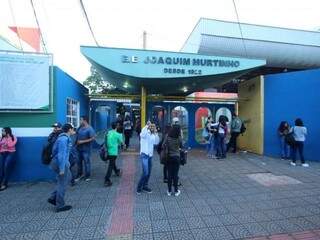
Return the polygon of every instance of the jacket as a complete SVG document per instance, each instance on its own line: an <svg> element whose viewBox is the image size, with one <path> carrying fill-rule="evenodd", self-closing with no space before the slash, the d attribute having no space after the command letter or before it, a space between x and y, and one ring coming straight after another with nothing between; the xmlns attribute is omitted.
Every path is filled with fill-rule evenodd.
<svg viewBox="0 0 320 240"><path fill-rule="evenodd" d="M180 150L182 146L182 141L181 137L177 138L173 138L168 136L167 138L168 150L169 157L180 157Z"/></svg>
<svg viewBox="0 0 320 240"><path fill-rule="evenodd" d="M55 142L53 146L52 153L53 158L52 163L56 165L58 167L59 173L64 173L65 169L70 167L69 157L70 155L71 146L72 146L70 137L65 133L61 133L58 138Z"/></svg>
<svg viewBox="0 0 320 240"><path fill-rule="evenodd" d="M17 139L14 135L13 138L15 139L11 140L13 139L9 136L10 137L2 137L2 139L0 141L0 152L15 152L16 150L15 146L17 142Z"/></svg>

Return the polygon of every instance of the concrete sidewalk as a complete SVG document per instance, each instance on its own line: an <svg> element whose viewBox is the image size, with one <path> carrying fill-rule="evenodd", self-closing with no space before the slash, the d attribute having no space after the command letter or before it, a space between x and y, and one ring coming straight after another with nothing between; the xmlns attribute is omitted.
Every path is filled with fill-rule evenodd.
<svg viewBox="0 0 320 240"><path fill-rule="evenodd" d="M166 185L162 181L162 169L157 154L155 154L150 186L153 190L152 194L145 193L139 196L135 194L136 187L141 171L137 151L133 149L122 153L118 162L123 168L123 177L112 177L113 186L109 188L103 187L103 180L106 169L105 164L99 160L96 153L93 158L93 172L92 181L86 182L82 181L74 187L70 187L66 195L66 202L74 207L71 211L56 214L53 208L46 201L55 184L49 183L12 184L6 191L0 193L0 239L162 239L215 239L219 240L238 239L319 239L320 219L320 164L311 162L310 168L292 167L287 161L243 153L237 154L230 154L223 161L208 159L203 151L193 150L189 153L187 166L181 167L180 178L182 184L180 197L166 196Z"/></svg>

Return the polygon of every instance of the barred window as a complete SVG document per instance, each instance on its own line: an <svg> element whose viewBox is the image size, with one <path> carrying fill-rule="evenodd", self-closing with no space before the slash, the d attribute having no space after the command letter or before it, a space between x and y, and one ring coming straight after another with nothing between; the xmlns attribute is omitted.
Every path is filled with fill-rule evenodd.
<svg viewBox="0 0 320 240"><path fill-rule="evenodd" d="M66 121L67 123L71 123L74 127L78 127L79 125L80 116L79 101L73 100L75 99L67 98L67 110Z"/></svg>

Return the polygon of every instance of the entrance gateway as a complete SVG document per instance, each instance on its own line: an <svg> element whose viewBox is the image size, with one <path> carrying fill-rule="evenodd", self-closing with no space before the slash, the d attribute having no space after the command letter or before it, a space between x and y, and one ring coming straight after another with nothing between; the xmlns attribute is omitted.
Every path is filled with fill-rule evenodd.
<svg viewBox="0 0 320 240"><path fill-rule="evenodd" d="M81 46L81 52L106 80L118 88L124 91L131 96L139 96L141 115L141 126L145 126L147 117L151 119L152 116L147 111L147 107L151 109L156 106L162 106L166 112L166 118L173 116L170 107L184 107L188 113L187 108L192 110L193 114L198 110L194 107L207 107L210 113L214 112L219 109L217 106L208 107L208 102L228 104L230 111L236 111L234 105L238 99L229 99L225 101L221 99L213 98L201 98L185 97L192 93L202 91L207 88L218 87L249 72L266 64L266 61L261 59L253 59L219 56L212 56L195 54L171 52L132 49L112 48ZM198 119L192 114L188 115L188 125L193 129ZM170 104L162 104L162 100L181 101L180 103ZM189 134L194 139L199 133L193 132L189 130ZM170 118L165 120L170 123ZM206 106L198 102L206 103ZM159 101L155 104L152 104L156 101Z"/></svg>

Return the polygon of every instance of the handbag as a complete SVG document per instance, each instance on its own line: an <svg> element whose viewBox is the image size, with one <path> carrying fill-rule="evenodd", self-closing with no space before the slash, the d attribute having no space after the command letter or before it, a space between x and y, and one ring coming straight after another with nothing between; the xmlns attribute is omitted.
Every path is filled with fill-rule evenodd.
<svg viewBox="0 0 320 240"><path fill-rule="evenodd" d="M180 149L180 163L181 165L185 165L187 162L187 150L183 149Z"/></svg>
<svg viewBox="0 0 320 240"><path fill-rule="evenodd" d="M99 149L98 152L99 150L99 155L100 159L104 162L107 162L108 158L107 150L104 143L102 144L101 144Z"/></svg>
<svg viewBox="0 0 320 240"><path fill-rule="evenodd" d="M285 141L288 145L292 147L294 146L296 142L294 136L294 126L292 132L289 132L289 133L285 135Z"/></svg>
<svg viewBox="0 0 320 240"><path fill-rule="evenodd" d="M169 150L167 140L167 136L166 136L163 142L161 147L160 158L160 163L163 164L167 164L169 157Z"/></svg>

